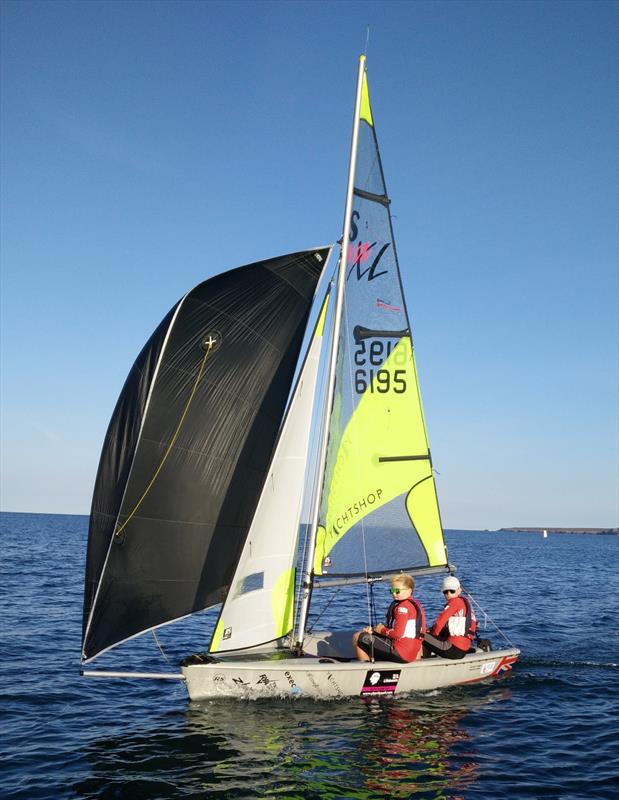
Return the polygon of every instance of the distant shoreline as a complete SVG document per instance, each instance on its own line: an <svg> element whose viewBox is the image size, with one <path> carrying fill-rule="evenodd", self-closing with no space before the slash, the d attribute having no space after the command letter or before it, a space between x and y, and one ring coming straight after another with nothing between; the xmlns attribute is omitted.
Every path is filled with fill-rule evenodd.
<svg viewBox="0 0 619 800"><path fill-rule="evenodd" d="M513 532L518 533L525 532L542 533L546 531L550 534L580 534L603 535L619 535L619 528L553 528L549 527L545 528L537 527L511 527L509 528L500 528L498 532Z"/></svg>
<svg viewBox="0 0 619 800"><path fill-rule="evenodd" d="M550 534L578 534L601 535L612 535L619 536L619 528L561 528L549 527L545 528L539 527L504 527L497 529L487 529L455 528L444 528L447 533L460 533L475 532L496 533L500 532L523 533L537 533L541 534L546 531ZM0 516L5 515L13 515L17 514L24 515L52 516L71 517L83 517L88 519L88 514L48 512L16 511L0 510Z"/></svg>

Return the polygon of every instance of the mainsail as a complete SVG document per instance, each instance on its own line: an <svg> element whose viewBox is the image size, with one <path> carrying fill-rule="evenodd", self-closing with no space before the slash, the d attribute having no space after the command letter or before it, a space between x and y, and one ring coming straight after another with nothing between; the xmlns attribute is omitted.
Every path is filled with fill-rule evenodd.
<svg viewBox="0 0 619 800"><path fill-rule="evenodd" d="M105 440L96 482L90 521L83 618L83 657L84 661L135 635L224 600L260 496L290 390L314 293L330 249L322 248L288 255L235 269L205 281L186 295L163 320L134 364L118 401Z"/></svg>
<svg viewBox="0 0 619 800"><path fill-rule="evenodd" d="M353 142L357 142L352 196L343 251L346 263L339 266L345 273L332 408L329 422L327 456L313 566L314 575L353 576L446 566L447 560L415 364L410 324L403 294L383 171L378 146L364 65Z"/></svg>

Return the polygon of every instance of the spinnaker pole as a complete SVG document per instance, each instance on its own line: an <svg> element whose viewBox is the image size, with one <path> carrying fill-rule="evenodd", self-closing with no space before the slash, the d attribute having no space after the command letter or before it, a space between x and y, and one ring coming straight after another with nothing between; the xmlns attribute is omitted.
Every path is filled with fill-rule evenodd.
<svg viewBox="0 0 619 800"><path fill-rule="evenodd" d="M299 653L302 649L310 601L321 494L325 474L329 424L334 400L336 367L346 276L346 269L348 258L351 221L360 121L360 116L365 70L366 56L361 55L359 61L350 155L342 239L336 291L335 306L326 396L326 412L323 419L323 426L317 470L316 490L312 503L306 562L303 567L302 584L302 595L293 648Z"/></svg>

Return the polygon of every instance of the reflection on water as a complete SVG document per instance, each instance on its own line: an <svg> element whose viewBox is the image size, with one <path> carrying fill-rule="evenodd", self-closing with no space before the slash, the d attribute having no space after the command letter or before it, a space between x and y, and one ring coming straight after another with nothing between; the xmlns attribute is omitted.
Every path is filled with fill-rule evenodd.
<svg viewBox="0 0 619 800"><path fill-rule="evenodd" d="M151 798L181 797L226 798L280 797L289 799L400 797L457 799L475 781L477 768L476 749L462 720L509 696L508 690L496 685L465 690L454 689L428 696L324 703L307 700L238 702L217 701L189 704L184 710L164 715L119 736L97 739L84 749L90 765L90 778L73 787L78 797Z"/></svg>
<svg viewBox="0 0 619 800"><path fill-rule="evenodd" d="M474 781L476 766L474 760L461 765L450 762L451 748L456 743L470 742L470 736L458 723L467 712L459 708L438 716L431 713L417 713L397 705L390 705L385 708L382 727L368 744L367 753L371 754L371 762L366 766L361 763L360 767L365 779L365 786L393 797L406 797L416 793L412 788L435 792L441 797L445 791L456 792Z"/></svg>

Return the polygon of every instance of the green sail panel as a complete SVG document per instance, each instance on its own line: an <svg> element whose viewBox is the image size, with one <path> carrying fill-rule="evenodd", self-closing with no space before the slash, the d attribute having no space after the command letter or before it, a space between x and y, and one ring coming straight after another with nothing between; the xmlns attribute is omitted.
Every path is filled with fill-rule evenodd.
<svg viewBox="0 0 619 800"><path fill-rule="evenodd" d="M347 261L343 312L338 344L335 394L329 427L326 470L321 499L314 563L314 574L350 575L407 569L445 566L447 559L419 387L408 314L404 300L386 190L367 85L365 78L361 98L357 159Z"/></svg>

